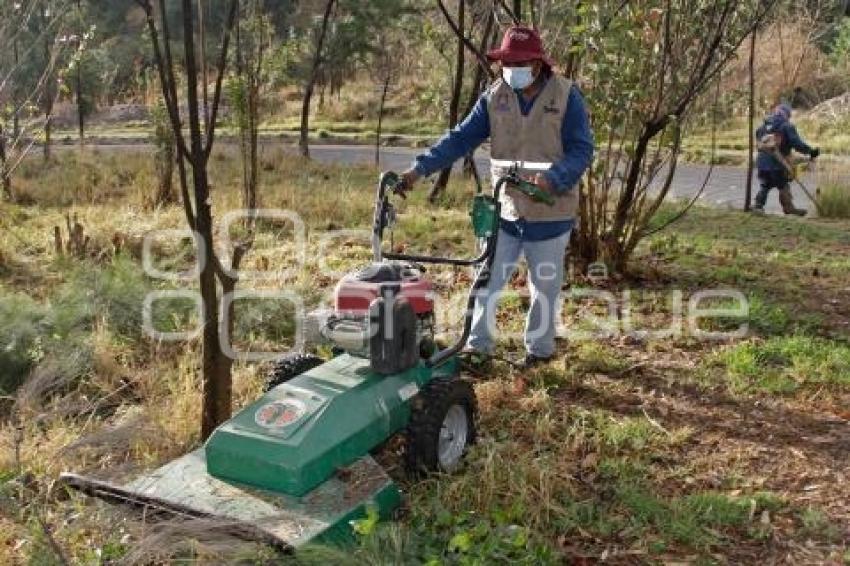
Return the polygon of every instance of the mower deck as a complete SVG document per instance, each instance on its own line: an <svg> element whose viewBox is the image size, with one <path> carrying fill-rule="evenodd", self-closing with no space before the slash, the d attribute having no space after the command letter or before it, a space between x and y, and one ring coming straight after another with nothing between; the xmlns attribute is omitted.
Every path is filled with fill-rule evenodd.
<svg viewBox="0 0 850 566"><path fill-rule="evenodd" d="M65 484L93 496L142 508L146 511L188 518L213 519L227 531L242 538L261 540L283 549L294 549L308 542L339 543L351 539L350 521L365 516L369 507L374 507L382 518L388 518L400 502L400 493L383 469L368 455L342 470L301 498L253 488L215 478L207 473L204 449L198 449L122 486L96 480L73 474L62 474L61 481Z"/></svg>

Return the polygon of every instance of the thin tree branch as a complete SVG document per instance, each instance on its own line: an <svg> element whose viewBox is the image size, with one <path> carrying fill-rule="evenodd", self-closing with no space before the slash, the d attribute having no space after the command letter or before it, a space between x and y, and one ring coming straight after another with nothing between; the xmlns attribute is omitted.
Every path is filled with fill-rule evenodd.
<svg viewBox="0 0 850 566"><path fill-rule="evenodd" d="M437 0L438 6L445 19L458 39L462 41L464 46L476 57L479 65L487 74L490 79L494 79L495 75L490 67L490 63L481 51L473 45L471 41L466 36L464 32L460 29L447 10L444 4L443 0Z"/></svg>
<svg viewBox="0 0 850 566"><path fill-rule="evenodd" d="M223 81L227 60L227 55L233 28L235 23L239 0L231 0L225 29L222 41L222 45L219 60L217 64L217 75L215 88L212 105L210 121L207 133L207 138L205 150L205 159L209 159L214 142L215 128L220 103Z"/></svg>
<svg viewBox="0 0 850 566"><path fill-rule="evenodd" d="M509 8L504 0L496 0L496 4L504 10L508 15L511 19L514 25L520 25L520 21L517 16L511 8Z"/></svg>

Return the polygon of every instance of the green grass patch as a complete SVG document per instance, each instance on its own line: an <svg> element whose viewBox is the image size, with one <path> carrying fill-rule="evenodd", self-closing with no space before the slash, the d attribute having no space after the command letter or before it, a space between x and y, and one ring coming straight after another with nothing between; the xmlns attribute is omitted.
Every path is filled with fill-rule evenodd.
<svg viewBox="0 0 850 566"><path fill-rule="evenodd" d="M587 341L578 343L573 350L575 358L571 357L567 362L567 372L579 375L591 373L614 374L621 372L629 366L629 360L614 348L602 342Z"/></svg>
<svg viewBox="0 0 850 566"><path fill-rule="evenodd" d="M840 529L823 510L817 507L809 506L799 512L798 516L800 523L800 530L802 534L810 538L827 541L831 543L838 542L841 538L842 533Z"/></svg>
<svg viewBox="0 0 850 566"><path fill-rule="evenodd" d="M850 389L850 347L840 342L802 335L795 335L786 337L776 336L763 341L751 340L723 350L711 361L726 371L726 381L732 390L739 393L763 391L771 393L792 393L807 386L824 385L842 390Z"/></svg>
<svg viewBox="0 0 850 566"><path fill-rule="evenodd" d="M776 335L785 333L790 327L792 323L791 317L785 309L780 306L767 301L759 294L752 294L748 296L749 312L749 319L750 329L756 331L762 335Z"/></svg>
<svg viewBox="0 0 850 566"><path fill-rule="evenodd" d="M41 338L45 329L46 309L26 295L15 293L0 296L0 320L4 321L0 327L0 366L3 370L0 374L0 394L11 394L22 382L33 365L40 357Z"/></svg>

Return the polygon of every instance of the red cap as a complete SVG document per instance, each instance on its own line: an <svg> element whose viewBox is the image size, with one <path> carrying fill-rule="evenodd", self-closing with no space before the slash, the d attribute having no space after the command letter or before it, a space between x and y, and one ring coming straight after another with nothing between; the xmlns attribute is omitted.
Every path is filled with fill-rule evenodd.
<svg viewBox="0 0 850 566"><path fill-rule="evenodd" d="M539 59L549 66L554 66L544 51L542 42L537 31L531 28L522 26L512 26L506 30L500 48L489 51L486 56L492 61L500 61L506 63L515 63Z"/></svg>

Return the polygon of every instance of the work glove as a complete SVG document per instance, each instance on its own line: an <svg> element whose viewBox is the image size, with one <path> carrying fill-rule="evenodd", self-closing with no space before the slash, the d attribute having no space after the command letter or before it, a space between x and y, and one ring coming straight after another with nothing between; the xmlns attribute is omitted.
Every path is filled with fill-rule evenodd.
<svg viewBox="0 0 850 566"><path fill-rule="evenodd" d="M819 148L814 148L810 153L810 158L813 160L817 158L820 154L820 152Z"/></svg>
<svg viewBox="0 0 850 566"><path fill-rule="evenodd" d="M393 192L401 197L406 198L406 194L412 190L415 183L419 178L419 174L413 169L408 169L400 174L398 183L393 188Z"/></svg>
<svg viewBox="0 0 850 566"><path fill-rule="evenodd" d="M538 173L530 180L535 184L542 189L551 193L554 193L554 190L549 180L543 173Z"/></svg>

